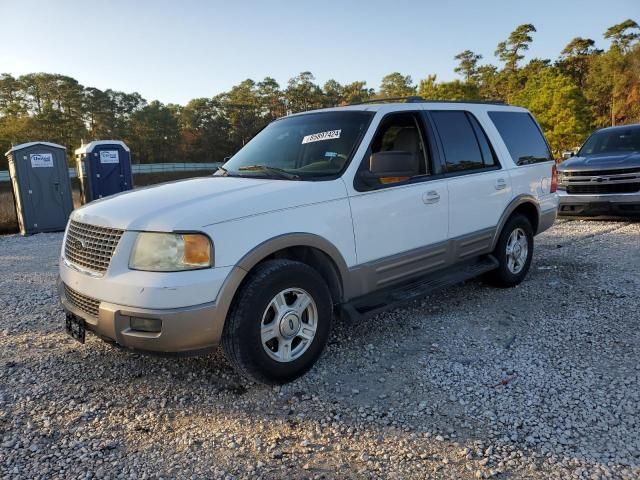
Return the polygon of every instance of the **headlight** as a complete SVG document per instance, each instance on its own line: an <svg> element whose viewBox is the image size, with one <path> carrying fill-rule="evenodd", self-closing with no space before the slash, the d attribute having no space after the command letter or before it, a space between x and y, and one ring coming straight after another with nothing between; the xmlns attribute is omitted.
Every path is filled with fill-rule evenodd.
<svg viewBox="0 0 640 480"><path fill-rule="evenodd" d="M557 174L557 180L558 186L557 184L557 189L562 190L566 190L566 185L564 185L564 175L562 171L558 171Z"/></svg>
<svg viewBox="0 0 640 480"><path fill-rule="evenodd" d="M129 268L137 270L167 272L188 270L205 268L213 266L212 244L207 235L187 233L182 234L162 233L140 232L137 237L129 261Z"/></svg>

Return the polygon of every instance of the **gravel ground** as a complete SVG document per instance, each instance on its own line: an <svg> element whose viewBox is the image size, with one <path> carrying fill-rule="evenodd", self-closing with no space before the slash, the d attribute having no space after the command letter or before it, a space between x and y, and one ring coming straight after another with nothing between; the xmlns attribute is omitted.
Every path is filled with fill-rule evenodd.
<svg viewBox="0 0 640 480"><path fill-rule="evenodd" d="M82 346L62 333L63 316L54 289L61 234L0 237L0 478L463 478L640 478L640 319L638 295L640 288L640 223L560 220L553 229L537 238L534 262L527 280L516 289L498 290L475 280L366 321L335 326L326 354L307 376L285 387L271 388L250 384L238 377L220 352L201 358L173 359L135 355L117 350L90 336Z"/></svg>

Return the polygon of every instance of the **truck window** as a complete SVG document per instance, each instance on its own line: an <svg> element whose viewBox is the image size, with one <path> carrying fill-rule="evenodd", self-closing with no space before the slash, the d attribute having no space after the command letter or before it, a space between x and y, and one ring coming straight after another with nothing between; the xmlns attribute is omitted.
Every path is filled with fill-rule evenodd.
<svg viewBox="0 0 640 480"><path fill-rule="evenodd" d="M547 143L540 129L530 114L525 112L517 112L493 111L488 113L506 145L513 160L518 165L522 165L544 161L552 160L552 156Z"/></svg>
<svg viewBox="0 0 640 480"><path fill-rule="evenodd" d="M371 144L371 154L383 151L407 151L419 156L420 175L430 174L428 166L426 149L423 141L418 119L415 113L408 112L389 114L382 121Z"/></svg>
<svg viewBox="0 0 640 480"><path fill-rule="evenodd" d="M479 125L475 126L472 122L478 122L465 111L429 111L443 148L447 171L455 173L468 170L475 170L487 167L493 167L496 163L492 152L484 133Z"/></svg>

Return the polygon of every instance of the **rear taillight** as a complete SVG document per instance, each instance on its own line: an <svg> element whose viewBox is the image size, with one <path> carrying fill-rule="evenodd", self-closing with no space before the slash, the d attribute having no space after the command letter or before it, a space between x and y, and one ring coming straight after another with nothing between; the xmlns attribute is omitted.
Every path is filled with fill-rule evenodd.
<svg viewBox="0 0 640 480"><path fill-rule="evenodd" d="M552 167L552 173L550 189L550 193L556 193L558 185L558 174L556 165L554 164Z"/></svg>

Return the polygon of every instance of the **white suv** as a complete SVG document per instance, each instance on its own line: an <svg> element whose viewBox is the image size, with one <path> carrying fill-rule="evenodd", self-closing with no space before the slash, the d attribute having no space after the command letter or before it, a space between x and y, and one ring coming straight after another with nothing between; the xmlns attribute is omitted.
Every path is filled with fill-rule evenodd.
<svg viewBox="0 0 640 480"><path fill-rule="evenodd" d="M555 165L539 126L526 109L489 103L431 102L412 97L405 103L360 104L293 115L272 122L226 163L215 175L140 189L91 203L73 212L65 235L60 264L60 295L67 314L67 330L83 342L86 328L109 342L135 350L182 353L207 352L221 342L228 357L241 373L263 383L282 383L300 376L314 364L325 346L334 316L366 316L483 273L496 286L513 286L523 281L531 263L534 236L553 225L557 212Z"/></svg>

